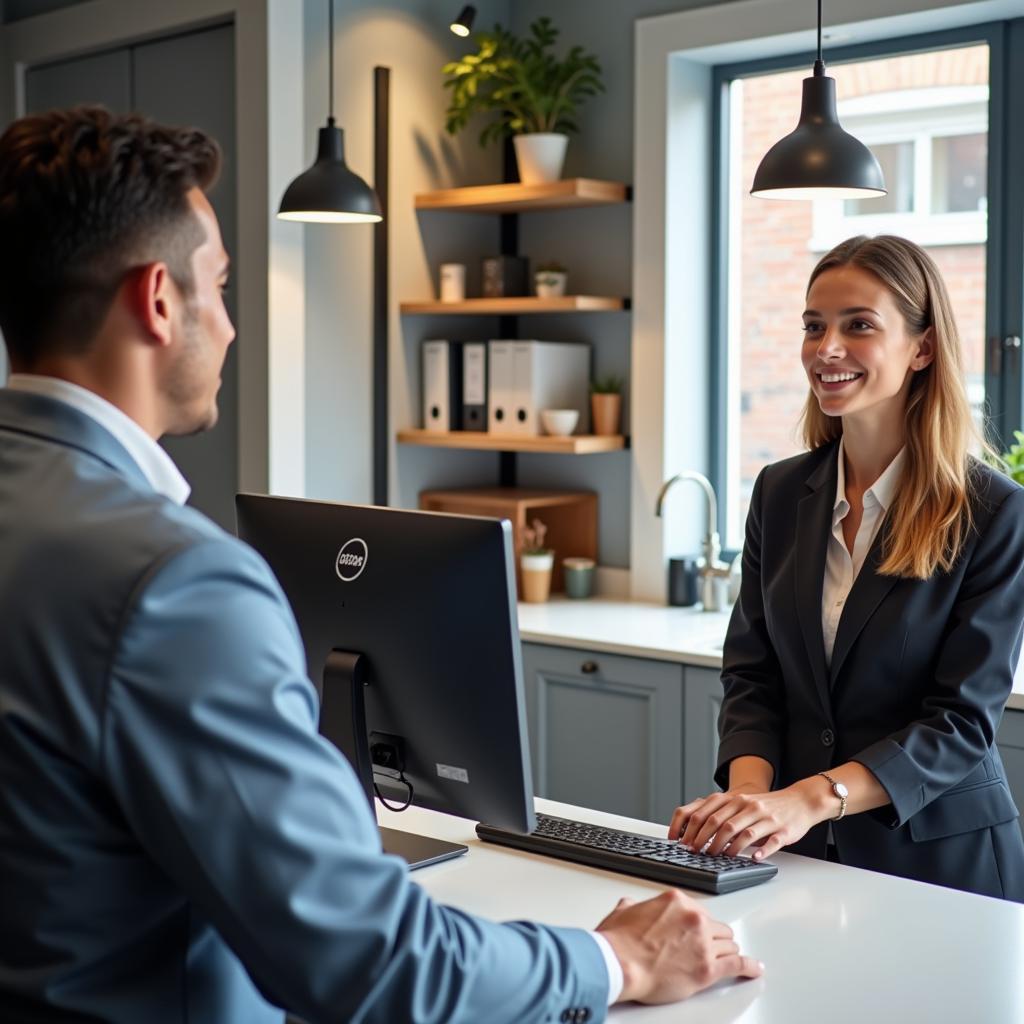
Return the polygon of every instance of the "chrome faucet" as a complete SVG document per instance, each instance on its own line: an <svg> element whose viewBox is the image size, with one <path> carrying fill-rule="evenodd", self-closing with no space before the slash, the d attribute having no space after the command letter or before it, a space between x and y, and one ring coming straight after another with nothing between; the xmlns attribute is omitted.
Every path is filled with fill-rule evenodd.
<svg viewBox="0 0 1024 1024"><path fill-rule="evenodd" d="M730 567L720 559L721 548L719 535L717 531L717 499L710 481L699 472L686 471L669 478L661 488L656 501L655 515L660 518L668 491L679 481L691 481L697 483L704 492L707 502L707 529L702 544L702 556L698 564L698 575L701 581L700 594L704 611L721 611L725 603L722 595L727 591Z"/></svg>

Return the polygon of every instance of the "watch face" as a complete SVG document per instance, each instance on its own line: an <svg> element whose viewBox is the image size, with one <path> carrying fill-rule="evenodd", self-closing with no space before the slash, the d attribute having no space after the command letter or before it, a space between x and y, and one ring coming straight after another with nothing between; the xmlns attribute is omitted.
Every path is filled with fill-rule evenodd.
<svg viewBox="0 0 1024 1024"><path fill-rule="evenodd" d="M849 792L847 787L842 782L836 782L834 785L834 791L839 798L848 798Z"/></svg>

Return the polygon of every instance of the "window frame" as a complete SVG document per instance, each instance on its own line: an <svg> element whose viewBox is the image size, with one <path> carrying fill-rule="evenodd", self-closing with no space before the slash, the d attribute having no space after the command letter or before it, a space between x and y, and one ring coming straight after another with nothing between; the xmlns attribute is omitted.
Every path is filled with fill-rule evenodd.
<svg viewBox="0 0 1024 1024"><path fill-rule="evenodd" d="M858 99L839 105L839 117L845 128L870 147L889 144L908 143L912 145L914 192L912 209L905 212L886 212L874 214L846 214L843 200L819 200L814 202L812 237L808 245L811 251L824 253L840 240L855 234L912 234L928 246L982 244L987 241L987 214L979 210L931 212L935 196L932 171L935 140L984 133L987 138L989 90L986 86L961 86L941 90L941 95L930 97L941 101L928 104L925 94L940 91L927 88L871 95L882 109L872 110Z"/></svg>
<svg viewBox="0 0 1024 1024"><path fill-rule="evenodd" d="M1024 166L1024 132L1011 130L1011 95L1024 102L1024 68L1009 67L1008 54L1024 44L1024 20L1018 18L825 50L826 70L831 65L987 43L989 51L988 171L987 175L988 219L986 249L986 328L985 389L991 444L1002 447L1012 442L1014 429L1022 424L1022 348L1004 345L1004 339L1024 334L1021 322L1024 312L1024 188L1008 189L1009 168ZM729 372L729 173L728 146L730 137L729 88L731 81L777 71L805 69L809 77L816 55L812 50L769 58L717 65L712 69L711 168L711 234L709 252L711 266L709 463L711 481L719 497L719 530L726 545L738 539L726 529L737 497L728 490L728 465L730 438L728 378ZM799 94L793 94L794 118L799 108Z"/></svg>

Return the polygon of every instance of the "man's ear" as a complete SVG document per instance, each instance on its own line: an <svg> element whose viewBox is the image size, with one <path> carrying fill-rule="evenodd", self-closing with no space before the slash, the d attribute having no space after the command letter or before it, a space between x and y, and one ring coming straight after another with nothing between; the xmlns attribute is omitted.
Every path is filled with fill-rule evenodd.
<svg viewBox="0 0 1024 1024"><path fill-rule="evenodd" d="M923 369L932 363L935 357L936 343L935 329L932 325L919 337L917 351L910 364L911 370L918 371Z"/></svg>
<svg viewBox="0 0 1024 1024"><path fill-rule="evenodd" d="M132 295L135 312L143 329L153 342L162 346L170 345L172 338L172 321L171 312L176 296L176 291L166 264L162 262L155 262L139 268L132 278Z"/></svg>

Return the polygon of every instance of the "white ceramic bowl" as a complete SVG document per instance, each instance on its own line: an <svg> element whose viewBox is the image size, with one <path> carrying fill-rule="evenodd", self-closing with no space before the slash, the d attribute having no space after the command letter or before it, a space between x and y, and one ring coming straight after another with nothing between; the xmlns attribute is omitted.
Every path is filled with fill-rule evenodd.
<svg viewBox="0 0 1024 1024"><path fill-rule="evenodd" d="M571 435L579 420L579 411L575 409L546 409L541 411L540 416L542 426L545 432L550 435L563 436Z"/></svg>

